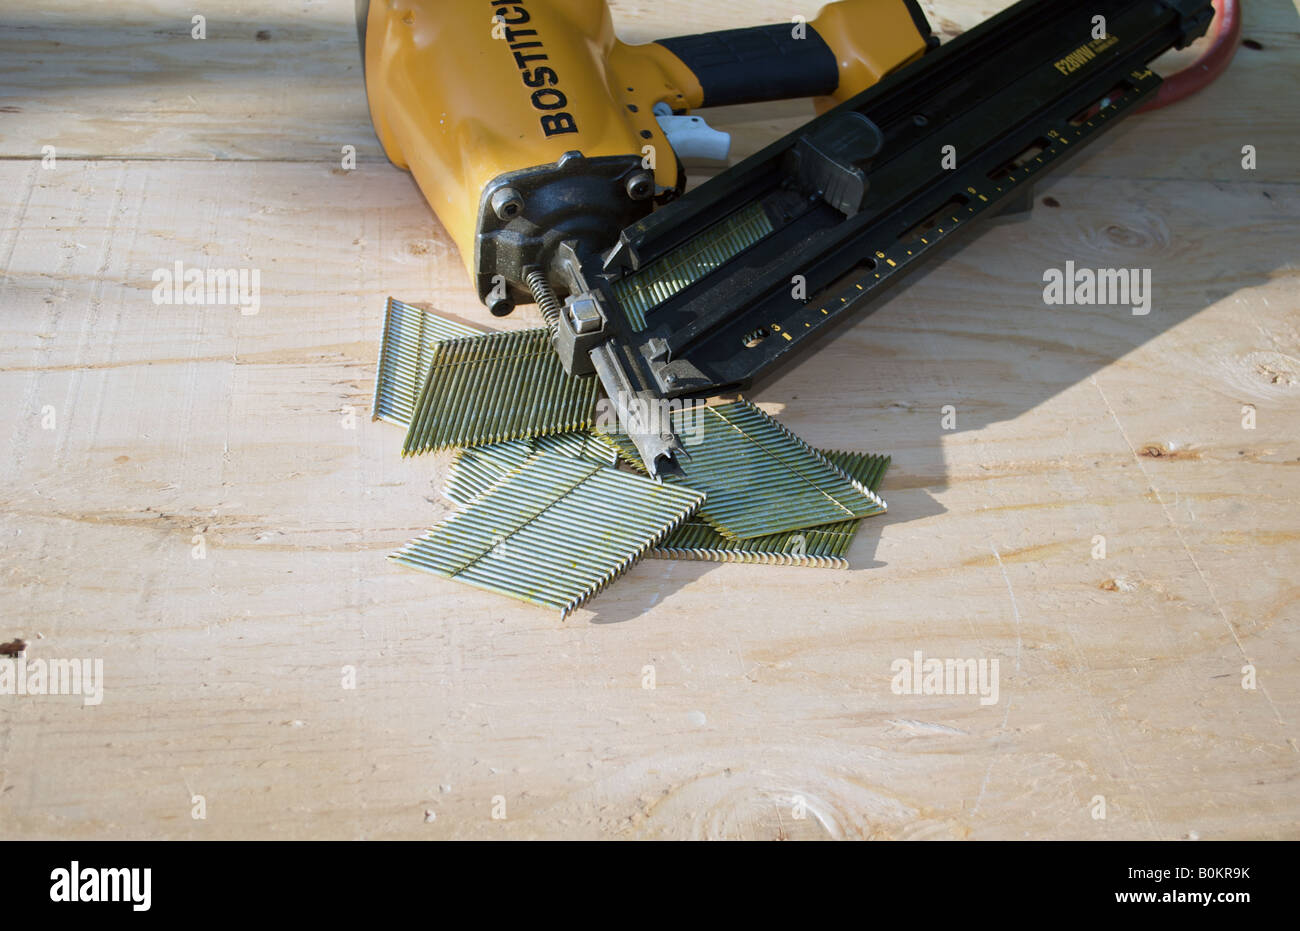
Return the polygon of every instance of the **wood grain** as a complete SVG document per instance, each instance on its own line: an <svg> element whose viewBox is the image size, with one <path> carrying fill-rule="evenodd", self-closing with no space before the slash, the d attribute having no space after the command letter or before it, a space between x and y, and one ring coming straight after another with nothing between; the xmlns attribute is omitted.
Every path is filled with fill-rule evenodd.
<svg viewBox="0 0 1300 931"><path fill-rule="evenodd" d="M105 701L87 708L77 696L0 696L0 837L211 838L692 837L797 838L1299 838L1300 320L1296 263L1300 200L1288 90L1299 54L1293 5L1250 3L1246 34L1258 39L1216 87L1173 110L1128 122L1104 148L1043 188L1032 218L990 232L752 397L812 444L893 453L882 491L891 511L863 525L847 571L646 561L562 625L553 613L392 566L383 556L448 512L437 492L446 457L399 458L400 430L366 420L385 296L393 294L487 326L456 254L409 178L383 162L368 128L347 3L272 3L253 21L235 3L211 2L207 44L188 39L188 9L167 2L123 4L113 21L93 5L71 2L0 14L5 110L0 113L0 422L8 436L0 485L0 640L28 639L28 658L102 657ZM1152 269L1154 310L1043 305L1042 271L1065 263ZM614 3L622 32L634 39L786 18L809 3ZM919 650L926 656L999 660L1000 701L987 707L970 695L895 695L890 664ZM196 267L257 267L262 308L155 305L152 273L177 261ZM744 154L796 122L806 103L718 112ZM971 26L1001 3L927 0L925 8L946 35ZM344 142L363 154L356 172L337 167ZM1241 170L1240 145L1258 145L1260 169ZM531 307L496 325L536 325ZM956 430L941 429L940 408L956 407ZM1259 688L1241 688L1244 665L1256 667ZM47 142L60 152L53 170L38 158ZM1242 429L1242 406L1256 408L1256 429ZM192 818L193 795L205 797L207 818Z"/></svg>

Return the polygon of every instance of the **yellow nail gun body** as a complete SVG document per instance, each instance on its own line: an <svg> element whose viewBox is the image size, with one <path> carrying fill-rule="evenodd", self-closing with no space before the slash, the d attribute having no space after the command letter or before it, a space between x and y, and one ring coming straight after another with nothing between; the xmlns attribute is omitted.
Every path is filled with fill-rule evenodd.
<svg viewBox="0 0 1300 931"><path fill-rule="evenodd" d="M671 127L690 110L717 105L807 96L838 102L854 95L925 52L930 29L914 0L842 0L828 5L811 21L739 29L631 45L617 39L606 0L356 0L370 113L388 158L410 172L460 251L481 298L495 314L509 313L516 304L537 300L545 310L566 292L557 264L611 248L621 230L683 191L685 178Z"/></svg>

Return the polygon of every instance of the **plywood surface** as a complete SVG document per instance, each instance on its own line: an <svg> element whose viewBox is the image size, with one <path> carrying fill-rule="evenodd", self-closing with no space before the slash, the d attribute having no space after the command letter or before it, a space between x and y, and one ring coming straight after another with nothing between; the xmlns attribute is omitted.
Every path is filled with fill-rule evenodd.
<svg viewBox="0 0 1300 931"><path fill-rule="evenodd" d="M209 40L189 39L190 8L161 0L114 5L66 2L0 10L0 459L0 640L27 639L27 659L102 658L103 703L87 707L78 696L0 695L0 838L427 838L476 837L1219 838L1300 836L1300 500L1300 196L1293 94L1300 19L1291 2L1249 3L1246 47L1221 83L1176 109L1131 120L1072 170L1043 186L1031 220L997 227L753 397L813 445L892 453L882 492L891 510L865 524L844 571L646 560L571 618L400 568L383 557L448 512L437 492L447 457L399 458L401 431L367 418L385 296L391 294L487 325L450 243L408 177L383 161L366 116L349 2L207 3ZM634 40L814 12L815 3L613 3L618 28ZM1042 271L1064 265L1151 268L1155 299L1148 317L1113 307L1046 307ZM152 273L173 264L260 269L261 309L154 304ZM999 697L895 694L891 663L914 656L999 660ZM799 122L806 103L718 111L743 156ZM930 0L922 4L945 36L972 26L1002 3ZM338 167L343 144L358 147L357 171ZM1245 144L1258 148L1258 170L1240 167ZM536 323L528 307L502 326Z"/></svg>

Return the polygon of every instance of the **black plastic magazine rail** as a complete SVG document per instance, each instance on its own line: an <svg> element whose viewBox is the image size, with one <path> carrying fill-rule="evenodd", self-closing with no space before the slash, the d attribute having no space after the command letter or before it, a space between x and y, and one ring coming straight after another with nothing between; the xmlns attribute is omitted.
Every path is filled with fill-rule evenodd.
<svg viewBox="0 0 1300 931"><path fill-rule="evenodd" d="M568 368L598 372L609 395L622 403L703 396L743 386L779 365L845 317L873 309L908 274L995 215L1030 209L1033 184L1133 111L1162 81L1147 64L1170 48L1182 48L1205 32L1213 15L1210 0L1024 0L807 124L623 232L620 242L605 255L574 256L569 268L574 294L587 293L600 309L601 324L582 333L565 314L555 340ZM648 466L666 465L678 447L672 436L626 424Z"/></svg>

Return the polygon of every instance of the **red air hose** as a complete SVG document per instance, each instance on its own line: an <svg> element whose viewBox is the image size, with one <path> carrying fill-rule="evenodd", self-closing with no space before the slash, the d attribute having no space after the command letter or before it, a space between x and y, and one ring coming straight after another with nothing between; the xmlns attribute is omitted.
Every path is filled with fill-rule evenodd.
<svg viewBox="0 0 1300 931"><path fill-rule="evenodd" d="M1164 80L1154 99L1138 111L1147 112L1165 107L1201 90L1218 78L1231 62L1239 43L1242 29L1240 0L1213 0L1215 15L1211 28L1209 48L1191 65Z"/></svg>

